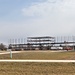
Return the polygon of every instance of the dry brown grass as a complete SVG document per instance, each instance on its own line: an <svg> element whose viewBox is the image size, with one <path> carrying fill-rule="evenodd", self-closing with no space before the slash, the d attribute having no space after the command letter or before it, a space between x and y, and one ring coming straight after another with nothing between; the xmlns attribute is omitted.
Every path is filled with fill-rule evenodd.
<svg viewBox="0 0 75 75"><path fill-rule="evenodd" d="M5 63L7 62L3 63L0 62L0 75L75 75L75 63Z"/></svg>
<svg viewBox="0 0 75 75"><path fill-rule="evenodd" d="M28 52L24 51L26 52L23 51L22 53L17 53L13 54L13 58L11 59L34 59L39 60L37 59L44 60L74 60L75 58L75 52L71 51L73 52ZM0 59L10 59L10 54L6 54L4 55L0 55Z"/></svg>

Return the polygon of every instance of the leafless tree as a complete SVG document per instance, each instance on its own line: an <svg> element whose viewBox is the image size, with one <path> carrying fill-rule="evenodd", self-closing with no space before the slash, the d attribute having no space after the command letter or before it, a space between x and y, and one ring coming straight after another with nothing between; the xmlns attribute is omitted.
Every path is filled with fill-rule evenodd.
<svg viewBox="0 0 75 75"><path fill-rule="evenodd" d="M6 50L7 48L2 42L0 45L0 50Z"/></svg>

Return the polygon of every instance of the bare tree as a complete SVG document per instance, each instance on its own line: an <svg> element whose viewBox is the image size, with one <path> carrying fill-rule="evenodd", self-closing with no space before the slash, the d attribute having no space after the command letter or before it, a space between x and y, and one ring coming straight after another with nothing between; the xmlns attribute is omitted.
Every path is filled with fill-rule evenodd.
<svg viewBox="0 0 75 75"><path fill-rule="evenodd" d="M6 50L7 48L2 42L0 45L0 50Z"/></svg>

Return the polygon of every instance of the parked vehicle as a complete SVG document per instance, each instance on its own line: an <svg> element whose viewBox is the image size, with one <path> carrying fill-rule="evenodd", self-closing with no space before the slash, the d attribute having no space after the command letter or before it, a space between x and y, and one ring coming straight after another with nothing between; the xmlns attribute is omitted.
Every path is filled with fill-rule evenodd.
<svg viewBox="0 0 75 75"><path fill-rule="evenodd" d="M62 50L64 48L62 47L51 47L51 49L56 50Z"/></svg>
<svg viewBox="0 0 75 75"><path fill-rule="evenodd" d="M68 50L72 50L72 48L70 47L65 47L64 49L68 51Z"/></svg>

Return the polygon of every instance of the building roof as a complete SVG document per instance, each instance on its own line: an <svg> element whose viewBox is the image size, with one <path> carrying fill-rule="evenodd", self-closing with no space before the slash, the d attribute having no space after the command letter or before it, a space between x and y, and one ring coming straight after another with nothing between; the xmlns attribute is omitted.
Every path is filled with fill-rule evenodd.
<svg viewBox="0 0 75 75"><path fill-rule="evenodd" d="M41 37L28 37L28 39L39 39L50 38L54 39L55 37L48 36L45 36Z"/></svg>

